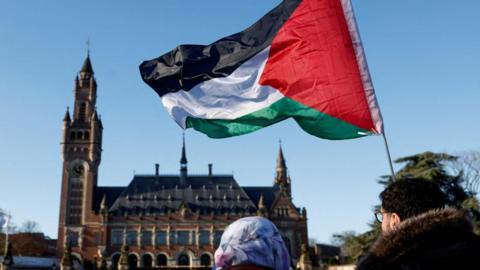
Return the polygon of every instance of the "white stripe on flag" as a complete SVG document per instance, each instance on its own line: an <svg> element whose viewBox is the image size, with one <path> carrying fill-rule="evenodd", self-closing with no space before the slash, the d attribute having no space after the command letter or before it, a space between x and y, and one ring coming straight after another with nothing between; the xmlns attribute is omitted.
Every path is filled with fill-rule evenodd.
<svg viewBox="0 0 480 270"><path fill-rule="evenodd" d="M197 85L189 91L180 91L162 96L162 103L173 118L182 128L186 129L186 117L190 117L206 119L221 119L228 120L235 119L254 112L269 106L284 97L280 92L269 86L263 86L258 84L269 54L270 47L268 47L244 63L231 74L227 77L212 79L201 83Z"/></svg>

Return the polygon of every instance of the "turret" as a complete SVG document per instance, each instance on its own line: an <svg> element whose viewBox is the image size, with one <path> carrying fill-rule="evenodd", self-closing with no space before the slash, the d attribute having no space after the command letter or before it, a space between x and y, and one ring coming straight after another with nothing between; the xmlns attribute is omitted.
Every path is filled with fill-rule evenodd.
<svg viewBox="0 0 480 270"><path fill-rule="evenodd" d="M67 107L67 110L63 120L63 130L62 143L61 141L62 147L61 146L62 154L62 159L66 152L69 133L69 129L71 125L71 120L69 111L69 107Z"/></svg>
<svg viewBox="0 0 480 270"><path fill-rule="evenodd" d="M260 196L258 203L257 209L257 215L260 216L264 217L268 217L268 210L265 205L264 200L263 192Z"/></svg>

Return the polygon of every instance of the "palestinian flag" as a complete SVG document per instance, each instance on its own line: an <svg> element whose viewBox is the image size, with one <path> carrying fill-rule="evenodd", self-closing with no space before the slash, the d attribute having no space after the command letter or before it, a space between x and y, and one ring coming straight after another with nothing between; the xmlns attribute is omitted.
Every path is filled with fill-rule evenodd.
<svg viewBox="0 0 480 270"><path fill-rule="evenodd" d="M183 128L193 128L214 138L234 136L251 132L291 117L308 133L325 139L346 139L383 133L382 121L350 1L346 0L286 0L246 30L221 39L209 45L182 45L155 59L143 62L140 66L142 79L159 94L165 107L177 123Z"/></svg>

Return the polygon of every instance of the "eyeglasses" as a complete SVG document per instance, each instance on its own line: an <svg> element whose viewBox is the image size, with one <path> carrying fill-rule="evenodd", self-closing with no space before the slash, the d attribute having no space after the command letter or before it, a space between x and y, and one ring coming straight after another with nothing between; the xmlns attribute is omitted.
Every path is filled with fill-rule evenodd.
<svg viewBox="0 0 480 270"><path fill-rule="evenodd" d="M377 222L382 223L383 221L383 215L388 213L386 212L385 212L378 211L374 212L375 217Z"/></svg>

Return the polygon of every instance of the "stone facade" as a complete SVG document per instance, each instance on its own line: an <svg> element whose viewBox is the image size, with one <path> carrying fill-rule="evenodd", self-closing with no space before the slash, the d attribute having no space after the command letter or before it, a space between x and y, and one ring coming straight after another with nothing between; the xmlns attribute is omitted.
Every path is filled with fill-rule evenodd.
<svg viewBox="0 0 480 270"><path fill-rule="evenodd" d="M299 209L293 204L291 194L291 182L281 147L278 154L275 179L272 186L243 187L239 185L232 175L223 175L213 174L211 164L206 175L188 175L185 141L183 141L180 163L180 171L178 175L160 175L157 164L154 172L149 175L135 175L127 187L106 187L98 186L98 172L101 159L102 134L103 128L102 123L96 112L96 96L97 86L90 59L87 57L75 81L75 96L74 107L71 118L68 109L63 122L62 156L63 164L59 228L57 248L60 257L64 252L65 247L71 248L72 260L85 265L97 263L124 267L127 262L130 266L151 267L173 267L178 266L199 267L211 265L215 249L226 226L242 216L261 215L273 221L282 233L295 265L301 254L301 245L308 240L306 209Z"/></svg>

